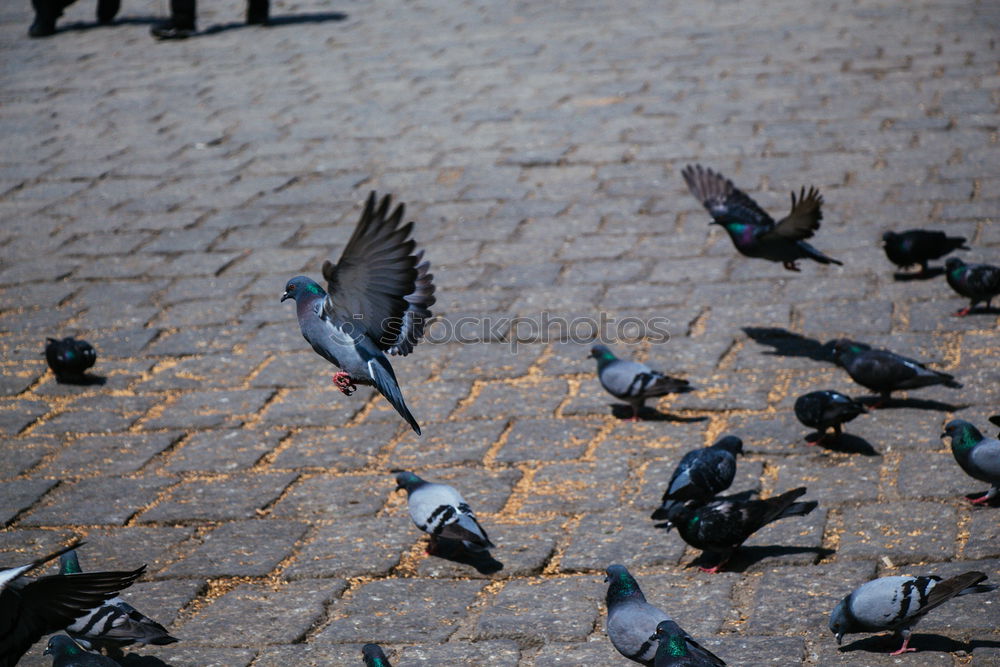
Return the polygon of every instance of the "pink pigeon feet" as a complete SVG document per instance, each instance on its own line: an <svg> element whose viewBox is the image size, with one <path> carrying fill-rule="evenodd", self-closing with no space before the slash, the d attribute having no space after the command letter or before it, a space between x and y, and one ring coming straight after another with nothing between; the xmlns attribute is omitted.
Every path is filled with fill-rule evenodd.
<svg viewBox="0 0 1000 667"><path fill-rule="evenodd" d="M713 574L717 573L721 571L723 566L728 562L729 558L726 559L713 566L709 568L703 567L699 567L700 571L708 573Z"/></svg>
<svg viewBox="0 0 1000 667"><path fill-rule="evenodd" d="M909 637L905 637L902 646L898 650L893 652L888 655L895 656L903 654L907 652L915 652L918 650L915 648L909 648L908 645Z"/></svg>
<svg viewBox="0 0 1000 667"><path fill-rule="evenodd" d="M991 498L991 494L988 492L981 497L973 499L974 498L969 498L970 503L977 505L984 505L988 503Z"/></svg>
<svg viewBox="0 0 1000 667"><path fill-rule="evenodd" d="M800 272L800 269L795 261L791 261L787 262L783 262L783 267L788 270L796 272Z"/></svg>
<svg viewBox="0 0 1000 667"><path fill-rule="evenodd" d="M357 387L350 377L349 373L341 371L332 376L333 383L347 396L351 396L356 391Z"/></svg>
<svg viewBox="0 0 1000 667"><path fill-rule="evenodd" d="M968 315L971 311L971 306L960 309L952 314L952 316L959 317L963 317Z"/></svg>

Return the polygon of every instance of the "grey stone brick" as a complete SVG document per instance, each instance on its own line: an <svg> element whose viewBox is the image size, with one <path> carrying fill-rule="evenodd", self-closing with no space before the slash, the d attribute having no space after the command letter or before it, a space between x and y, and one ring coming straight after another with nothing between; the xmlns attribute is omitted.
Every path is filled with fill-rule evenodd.
<svg viewBox="0 0 1000 667"><path fill-rule="evenodd" d="M266 576L291 552L294 544L305 534L306 525L301 523L275 520L252 520L224 524L203 536L200 545L184 559L175 563L162 572L161 576L182 577Z"/></svg>

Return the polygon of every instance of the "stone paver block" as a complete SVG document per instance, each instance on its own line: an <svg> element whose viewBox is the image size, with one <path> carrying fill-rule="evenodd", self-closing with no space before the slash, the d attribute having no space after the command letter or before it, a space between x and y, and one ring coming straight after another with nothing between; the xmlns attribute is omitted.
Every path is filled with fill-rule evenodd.
<svg viewBox="0 0 1000 667"><path fill-rule="evenodd" d="M567 643L555 642L546 642L535 658L535 667L568 667L580 665L614 665L621 664L625 659L618 653L609 640L602 632L599 636L589 638L588 641Z"/></svg>
<svg viewBox="0 0 1000 667"><path fill-rule="evenodd" d="M133 434L112 436L85 436L74 441L38 470L41 474L62 475L69 474L82 475L100 473L107 475L124 474L139 470L155 456L168 448L180 438L180 433Z"/></svg>
<svg viewBox="0 0 1000 667"><path fill-rule="evenodd" d="M196 433L182 446L170 452L169 460L164 467L168 471L175 473L203 471L213 473L228 473L250 468L265 455L277 446L283 432L265 432L249 429L226 429L205 431Z"/></svg>
<svg viewBox="0 0 1000 667"><path fill-rule="evenodd" d="M581 641L592 631L598 615L598 601L602 594L593 577L571 577L559 579L530 579L510 581L482 613L476 625L476 637L482 639L512 639L519 642L560 641Z"/></svg>
<svg viewBox="0 0 1000 667"><path fill-rule="evenodd" d="M212 520L253 518L261 510L276 499L297 476L293 473L267 473L255 475L236 474L216 479L195 479L185 481L169 492L165 498L141 516L143 522L177 521L182 520Z"/></svg>
<svg viewBox="0 0 1000 667"><path fill-rule="evenodd" d="M837 558L862 559L870 560L884 555L896 562L914 562L943 560L955 555L956 515L953 508L932 503L911 501L887 504L867 505L857 508L844 509L845 531L841 538Z"/></svg>
<svg viewBox="0 0 1000 667"><path fill-rule="evenodd" d="M461 642L457 641L438 646L430 645L407 646L403 649L402 656L395 664L405 667L410 665L417 666L458 665L468 667L476 667L480 665L488 665L500 667L517 667L521 653L516 643L511 641L498 640L494 641Z"/></svg>
<svg viewBox="0 0 1000 667"><path fill-rule="evenodd" d="M307 528L303 523L273 520L253 520L223 524L202 537L200 545L186 557L164 570L160 575L169 577L214 576L263 576L269 574L291 552L294 545L305 533Z"/></svg>
<svg viewBox="0 0 1000 667"><path fill-rule="evenodd" d="M435 425L419 438L405 438L397 445L390 458L393 466L402 467L411 467L423 465L456 465L482 461L485 455L499 438L507 423L505 419L464 422L447 422Z"/></svg>
<svg viewBox="0 0 1000 667"><path fill-rule="evenodd" d="M566 513L591 512L611 509L619 504L620 484L629 476L625 464L603 460L595 463L557 463L544 465L537 472L533 481L532 490L519 509L524 513L532 513L542 511L553 511Z"/></svg>
<svg viewBox="0 0 1000 667"><path fill-rule="evenodd" d="M38 502L44 494L56 484L54 480L37 479L33 480L27 479L9 481L0 484L0 505L3 509L0 515L0 524L7 524L19 514Z"/></svg>
<svg viewBox="0 0 1000 667"><path fill-rule="evenodd" d="M529 460L562 460L578 458L600 431L600 423L595 420L579 421L571 421L564 419L523 419L515 422L504 445L497 456L497 461L514 462Z"/></svg>
<svg viewBox="0 0 1000 667"><path fill-rule="evenodd" d="M347 471L365 468L373 462L380 451L396 437L400 430L400 424L389 422L382 424L366 424L362 426L325 429L300 429L283 439L281 448L272 462L272 467L280 469L292 469L316 467L326 470Z"/></svg>
<svg viewBox="0 0 1000 667"><path fill-rule="evenodd" d="M48 494L44 503L32 511L20 521L25 525L68 525L75 524L92 525L123 524L131 517L154 501L162 490L172 482L168 479L154 477L130 478L103 477L86 479L73 483L64 483Z"/></svg>
<svg viewBox="0 0 1000 667"><path fill-rule="evenodd" d="M286 578L381 576L387 574L398 564L403 553L418 537L412 532L409 517L363 517L338 519L334 525L317 527L303 548L297 553L293 562L283 573Z"/></svg>
<svg viewBox="0 0 1000 667"><path fill-rule="evenodd" d="M802 486L808 489L807 499L816 499L824 506L873 501L878 498L882 458L824 452L820 449L815 449L816 455L807 457L794 456L783 459L778 467L778 476L774 490L781 492Z"/></svg>
<svg viewBox="0 0 1000 667"><path fill-rule="evenodd" d="M684 552L684 542L672 538L663 530L655 529L648 512L623 508L585 515L569 536L569 543L562 556L560 566L567 571L602 570L612 563L620 563L631 569L654 566L676 565Z"/></svg>
<svg viewBox="0 0 1000 667"><path fill-rule="evenodd" d="M965 546L964 555L968 559L991 558L1000 557L1000 522L996 522L996 515L987 508L982 511L973 511L970 523L968 525L969 536Z"/></svg>
<svg viewBox="0 0 1000 667"><path fill-rule="evenodd" d="M368 475L320 475L299 481L273 508L273 516L285 518L315 518L340 519L345 517L370 516L380 509L394 486L394 482L390 474L384 477Z"/></svg>
<svg viewBox="0 0 1000 667"><path fill-rule="evenodd" d="M102 570L127 570L146 564L150 573L156 573L179 555L179 546L190 538L194 532L193 528L177 526L163 526L133 525L121 527L88 530L85 537L86 545L79 551L78 558L85 571Z"/></svg>
<svg viewBox="0 0 1000 667"><path fill-rule="evenodd" d="M564 381L555 379L543 379L536 381L520 381L516 383L502 382L494 382L482 386L471 402L461 407L456 416L462 418L495 418L499 416L531 416L538 417L551 416L567 393L567 386Z"/></svg>

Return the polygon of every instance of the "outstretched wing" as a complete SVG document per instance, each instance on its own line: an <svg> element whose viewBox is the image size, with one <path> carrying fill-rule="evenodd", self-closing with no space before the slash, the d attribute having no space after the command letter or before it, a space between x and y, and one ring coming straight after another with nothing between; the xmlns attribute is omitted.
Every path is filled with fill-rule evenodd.
<svg viewBox="0 0 1000 667"><path fill-rule="evenodd" d="M717 222L741 222L766 227L774 226L774 220L751 198L733 185L732 181L713 171L700 165L688 166L681 172L692 194L700 201Z"/></svg>
<svg viewBox="0 0 1000 667"><path fill-rule="evenodd" d="M761 236L761 240L774 239L782 239L796 241L807 239L813 236L819 228L822 217L821 206L824 200L815 187L811 187L808 191L802 188L797 199L794 190L791 194L792 207L789 215L778 222L773 229Z"/></svg>

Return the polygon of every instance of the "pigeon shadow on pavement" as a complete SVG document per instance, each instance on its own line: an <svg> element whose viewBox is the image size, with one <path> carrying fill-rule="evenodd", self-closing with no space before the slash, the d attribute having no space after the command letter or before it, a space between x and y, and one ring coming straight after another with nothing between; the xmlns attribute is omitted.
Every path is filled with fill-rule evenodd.
<svg viewBox="0 0 1000 667"><path fill-rule="evenodd" d="M303 13L270 17L264 26L269 28L302 24L332 22L341 22L348 18L347 14L340 12L316 12L314 13ZM263 26L255 25L250 25L244 22L232 22L210 26L195 36L211 35L242 28L257 28Z"/></svg>
<svg viewBox="0 0 1000 667"><path fill-rule="evenodd" d="M154 656L135 654L137 653L129 653L121 657L112 657L117 663L123 667L172 667L169 663L165 662L161 659Z"/></svg>
<svg viewBox="0 0 1000 667"><path fill-rule="evenodd" d="M752 339L759 344L772 347L773 351L763 352L767 355L794 357L803 357L822 362L835 363L831 348L818 340L807 337L780 327L743 327L742 330Z"/></svg>
<svg viewBox="0 0 1000 667"><path fill-rule="evenodd" d="M105 384L107 380L106 377L86 373L80 376L56 376L57 383L61 384L81 386L100 386Z"/></svg>
<svg viewBox="0 0 1000 667"><path fill-rule="evenodd" d="M968 642L964 642L940 635L914 632L911 636L909 646L917 649L917 653L924 651L932 651L948 653L955 653L961 651L971 655L976 648L1000 648L1000 641L990 640L972 640ZM863 651L873 653L889 653L898 649L903 640L895 634L883 634L863 638L842 646L839 650L843 653L858 651Z"/></svg>
<svg viewBox="0 0 1000 667"><path fill-rule="evenodd" d="M842 433L839 437L829 436L824 439L820 440L820 433L814 432L806 435L805 440L811 444L832 452L855 454L859 454L865 456L881 456L882 454L876 450L872 444L861 437L846 433Z"/></svg>
<svg viewBox="0 0 1000 667"><path fill-rule="evenodd" d="M893 398L883 401L877 396L866 396L855 399L870 408L873 405L880 405L876 410L881 410L897 408L908 408L946 412L956 412L968 408L970 405L957 405L933 400L912 398L900 399Z"/></svg>
<svg viewBox="0 0 1000 667"><path fill-rule="evenodd" d="M493 574L503 569L503 564L492 556L488 550L478 551L472 551L466 548L460 541L438 538L436 547L430 555L435 556L453 562L474 567L480 574Z"/></svg>
<svg viewBox="0 0 1000 667"><path fill-rule="evenodd" d="M752 566L766 559L792 555L807 554L815 554L817 561L833 554L836 550L820 547L805 547L773 545L763 546L745 546L740 547L719 572L727 572L742 573ZM718 563L718 558L713 555L702 554L691 562L687 567L710 567ZM774 566L780 566L781 562L776 562Z"/></svg>
<svg viewBox="0 0 1000 667"><path fill-rule="evenodd" d="M942 275L946 272L943 267L929 267L926 272L897 272L893 274L893 280L900 282L904 282L925 280L929 280Z"/></svg>
<svg viewBox="0 0 1000 667"><path fill-rule="evenodd" d="M639 411L639 421L667 421L681 423L685 423L707 421L708 417L703 416L693 417L688 417L661 412L653 408L644 405ZM623 420L629 420L633 414L631 406L626 404L614 403L608 404L611 408L613 417Z"/></svg>

